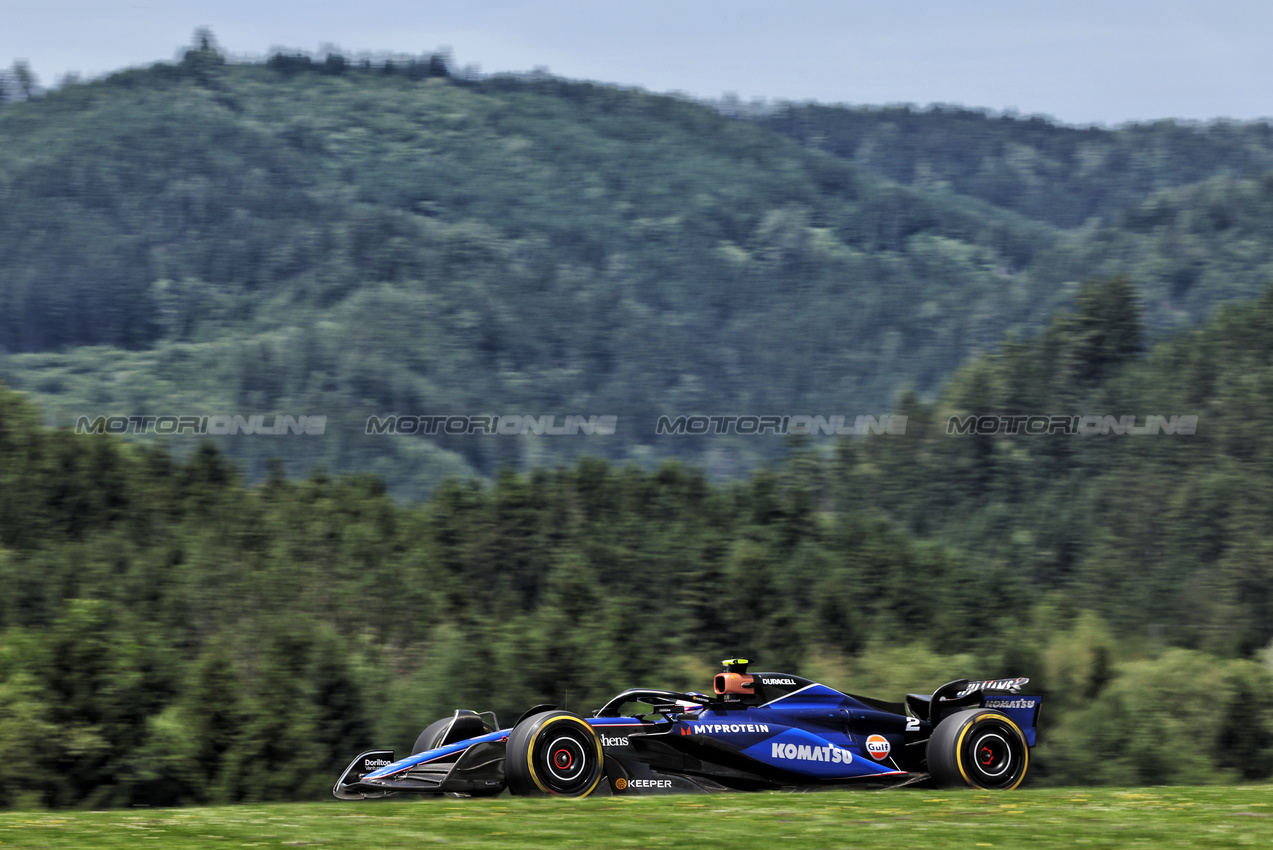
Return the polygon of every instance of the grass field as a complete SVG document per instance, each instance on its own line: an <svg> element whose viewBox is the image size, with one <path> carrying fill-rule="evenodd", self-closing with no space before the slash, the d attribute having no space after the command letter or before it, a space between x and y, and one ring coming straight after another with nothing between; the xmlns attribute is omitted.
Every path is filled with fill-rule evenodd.
<svg viewBox="0 0 1273 850"><path fill-rule="evenodd" d="M532 849L537 848L791 848L1031 848L1153 847L1160 848L1273 847L1273 785L1231 787L1115 789L1053 789L996 794L961 791L826 792L576 800L501 798L490 800L441 799L403 802L323 803L92 812L0 812L0 848L198 848L247 847L417 848L437 846Z"/></svg>

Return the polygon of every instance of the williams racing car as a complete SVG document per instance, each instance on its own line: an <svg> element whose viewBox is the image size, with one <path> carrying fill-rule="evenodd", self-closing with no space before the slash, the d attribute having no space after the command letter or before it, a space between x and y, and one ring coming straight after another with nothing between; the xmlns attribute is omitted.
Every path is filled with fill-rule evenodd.
<svg viewBox="0 0 1273 850"><path fill-rule="evenodd" d="M1027 678L950 682L929 695L908 694L902 704L851 695L791 674L747 672L746 659L730 659L714 678L714 695L634 688L620 693L587 718L543 704L529 709L511 727L501 728L493 713L461 710L426 727L407 758L396 759L393 751L373 750L355 757L332 789L340 800L380 798L402 793L492 797L507 788L512 794L575 796L833 787L892 787L923 783L1001 790L1018 788L1026 775L1042 697L1020 695Z"/></svg>

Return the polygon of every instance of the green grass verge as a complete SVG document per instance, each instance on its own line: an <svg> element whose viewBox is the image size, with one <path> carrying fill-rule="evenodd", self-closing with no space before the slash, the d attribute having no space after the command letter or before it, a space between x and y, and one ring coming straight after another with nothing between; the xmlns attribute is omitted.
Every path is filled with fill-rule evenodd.
<svg viewBox="0 0 1273 850"><path fill-rule="evenodd" d="M313 803L95 812L0 812L0 848L198 848L245 847L419 848L433 846L530 848L733 848L737 847L828 848L1083 848L1144 846L1156 848L1273 847L1273 785L1230 787L1115 789L1052 789L996 794L961 791L828 792L811 794L778 793L579 800L500 798L489 800L440 799L399 803Z"/></svg>

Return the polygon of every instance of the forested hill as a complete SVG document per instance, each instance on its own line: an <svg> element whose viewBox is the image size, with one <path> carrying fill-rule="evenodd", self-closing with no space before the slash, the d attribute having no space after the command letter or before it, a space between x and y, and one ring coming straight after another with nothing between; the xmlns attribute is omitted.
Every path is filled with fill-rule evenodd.
<svg viewBox="0 0 1273 850"><path fill-rule="evenodd" d="M809 104L785 106L756 118L756 122L813 148L830 152L862 168L907 185L967 195L1065 228L1075 227L1094 219L1108 220L1156 192L1217 177L1252 178L1273 170L1273 128L1267 123L1217 122L1205 125L1170 121L1128 125L1115 129L1060 126L1040 117L1021 118L953 107L918 109L912 107L852 108Z"/></svg>
<svg viewBox="0 0 1273 850"><path fill-rule="evenodd" d="M1230 157L1171 159L1142 188L1218 180L1163 196L1123 193L1131 213L1073 233L973 187L899 183L847 159L681 99L547 77L454 79L440 61L363 67L332 56L318 63L280 56L262 64L227 64L212 50L193 50L181 63L131 71L0 108L0 349L0 374L62 423L81 415L326 415L323 438L222 442L254 479L275 454L295 473L314 466L379 472L397 495L421 496L448 474L481 474L589 453L645 462L673 455L706 465L713 476L739 475L776 450L777 440L657 438L660 414L883 414L903 387L935 392L955 364L996 344L1010 328L1034 329L1090 275L1126 272L1145 290L1151 327L1188 326L1225 299L1253 297L1266 282L1269 242L1247 236L1269 230L1269 181L1226 177L1247 172ZM602 439L369 438L367 418L393 414L617 416L616 432ZM1117 156L1107 168L1066 186L1103 211ZM1237 128L1258 163L1261 130ZM1029 122L989 122L1017 134ZM1224 215L1194 216L1203 201ZM1191 234L1183 249L1173 227Z"/></svg>

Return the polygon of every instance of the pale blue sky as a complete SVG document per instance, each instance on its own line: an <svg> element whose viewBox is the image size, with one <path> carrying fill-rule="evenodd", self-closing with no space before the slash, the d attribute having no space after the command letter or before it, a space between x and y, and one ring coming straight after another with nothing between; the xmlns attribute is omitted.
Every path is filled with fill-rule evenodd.
<svg viewBox="0 0 1273 850"><path fill-rule="evenodd" d="M1190 119L1273 117L1273 0L962 0L789 0L785 2L628 0L476 0L445 3L401 0L129 0L0 0L0 67L25 58L46 86L71 71L87 76L173 58L197 26L210 26L225 49L235 55L262 56L276 46L313 51L332 43L347 51L422 53L447 45L460 65L477 64L483 72L524 71L545 65L553 74L715 98L731 91L743 98L811 100L857 104L944 103L1050 115L1066 123L1112 123L1168 117Z"/></svg>

